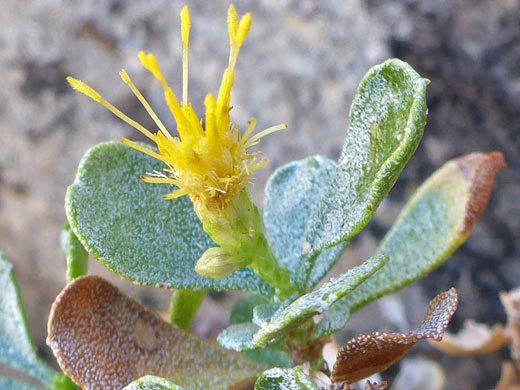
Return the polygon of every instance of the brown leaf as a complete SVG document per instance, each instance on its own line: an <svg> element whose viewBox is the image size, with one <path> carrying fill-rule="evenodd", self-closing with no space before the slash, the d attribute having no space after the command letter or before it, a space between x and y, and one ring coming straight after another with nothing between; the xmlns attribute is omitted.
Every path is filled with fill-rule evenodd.
<svg viewBox="0 0 520 390"><path fill-rule="evenodd" d="M257 375L262 368L203 341L166 322L136 301L119 292L116 287L99 277L90 275L77 278L60 293L53 305L49 321L47 342L52 349L62 370L85 390L119 390L131 382L145 375L154 375L168 379L180 386L195 388L225 389L232 385Z"/></svg>
<svg viewBox="0 0 520 390"><path fill-rule="evenodd" d="M461 172L467 184L468 198L463 224L460 233L464 236L468 236L472 231L476 222L486 207L491 191L496 174L503 168L506 167L503 154L495 151L489 154L475 153L459 158L454 161Z"/></svg>
<svg viewBox="0 0 520 390"><path fill-rule="evenodd" d="M510 339L508 335L504 330L502 324L497 324L492 328L484 324L480 324L470 320L466 320L463 329L456 334L446 333L441 341L428 341L433 347L447 354L458 356L464 356L490 353L495 351L509 343Z"/></svg>
<svg viewBox="0 0 520 390"><path fill-rule="evenodd" d="M343 382L352 383L384 370L402 358L417 341L429 338L440 340L458 304L456 289L452 288L448 291L437 295L430 303L423 321L417 329L408 333L391 333L375 332L358 336L343 345L338 353L337 359L333 369L331 377L334 382Z"/></svg>

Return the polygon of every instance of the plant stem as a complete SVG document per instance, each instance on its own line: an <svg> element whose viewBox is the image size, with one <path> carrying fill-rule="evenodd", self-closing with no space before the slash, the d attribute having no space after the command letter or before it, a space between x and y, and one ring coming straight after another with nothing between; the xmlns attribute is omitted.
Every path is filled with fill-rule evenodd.
<svg viewBox="0 0 520 390"><path fill-rule="evenodd" d="M171 299L169 313L169 322L176 325L181 329L188 330L194 318L199 307L207 294L207 289L201 290L187 290L173 289Z"/></svg>

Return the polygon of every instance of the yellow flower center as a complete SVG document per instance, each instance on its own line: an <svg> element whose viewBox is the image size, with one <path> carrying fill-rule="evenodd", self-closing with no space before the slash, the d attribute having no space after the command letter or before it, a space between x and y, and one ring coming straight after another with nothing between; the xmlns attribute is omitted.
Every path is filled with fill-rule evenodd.
<svg viewBox="0 0 520 390"><path fill-rule="evenodd" d="M199 216L207 210L220 210L249 183L249 175L264 165L267 160L255 161L260 153L251 153L247 150L258 143L260 138L270 133L286 128L286 124L269 128L251 136L256 124L256 119L249 120L249 127L243 135L237 125L231 122L229 118L231 90L233 84L234 70L240 48L249 29L252 17L248 12L239 20L232 4L228 11L228 28L230 47L230 53L228 66L223 75L217 98L210 94L206 96L204 103L206 110L203 124L188 101L188 46L190 27L190 17L186 5L181 12L181 32L183 48L183 78L182 101L180 105L176 96L165 80L153 54L140 52L138 57L144 67L153 74L163 88L166 102L177 124L178 137L171 135L127 74L125 70L120 70L120 76L130 88L160 129L154 134L127 116L105 100L100 94L81 81L70 77L66 78L72 87L103 105L113 113L149 138L157 145L158 153L130 140L123 138L122 143L164 162L167 166L161 171L156 171L141 177L147 183L167 183L177 187L173 192L162 197L172 199L185 195L189 195Z"/></svg>

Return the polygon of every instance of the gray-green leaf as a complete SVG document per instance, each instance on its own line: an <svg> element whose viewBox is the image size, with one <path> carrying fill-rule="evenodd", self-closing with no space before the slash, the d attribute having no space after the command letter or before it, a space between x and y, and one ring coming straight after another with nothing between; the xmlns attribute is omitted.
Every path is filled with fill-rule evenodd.
<svg viewBox="0 0 520 390"><path fill-rule="evenodd" d="M5 390L39 390L35 388L24 383L0 376L0 389Z"/></svg>
<svg viewBox="0 0 520 390"><path fill-rule="evenodd" d="M27 322L18 286L14 274L12 265L6 259L0 251L0 362L15 369L22 371L46 384L51 386L55 372L37 355L36 350Z"/></svg>
<svg viewBox="0 0 520 390"><path fill-rule="evenodd" d="M281 312L274 316L272 320L255 334L252 344L256 347L264 347L270 340L288 332L315 315L322 313L331 307L336 302L353 291L382 267L389 260L385 254L372 257L361 265L350 270L336 279L332 279L321 288L299 298Z"/></svg>
<svg viewBox="0 0 520 390"><path fill-rule="evenodd" d="M215 245L203 230L187 196L165 202L160 196L171 192L171 187L163 184L147 184L141 181L140 175L162 169L161 163L118 142L110 142L98 145L89 150L81 161L75 181L68 189L66 197L66 211L71 228L88 251L99 261L115 273L139 284L189 289L245 289L268 295L272 290L249 269L241 269L229 276L219 280L204 277L195 273L195 264L204 251Z"/></svg>
<svg viewBox="0 0 520 390"><path fill-rule="evenodd" d="M265 194L264 221L268 241L277 259L290 271L292 280L303 290L305 286L306 273L299 272L301 254L309 249L304 246L306 228L309 220L316 211L316 207L321 199L336 165L334 161L322 156L315 156L302 160L292 162L276 170L266 185ZM324 251L316 261L311 273L308 289L312 289L325 275L340 257L346 246L346 242L336 247Z"/></svg>
<svg viewBox="0 0 520 390"><path fill-rule="evenodd" d="M336 304L332 311L352 312L360 307L384 295L398 290L423 277L439 266L466 240L487 203L496 173L505 165L502 154L495 152L488 155L476 153L453 160L447 163L420 186L401 213L393 227L384 238L377 253L389 256L391 261L355 291Z"/></svg>
<svg viewBox="0 0 520 390"><path fill-rule="evenodd" d="M178 386L171 382L163 378L158 377L154 376L146 376L137 380L126 386L123 390L184 390L182 387Z"/></svg>
<svg viewBox="0 0 520 390"><path fill-rule="evenodd" d="M350 122L346 141L336 168L307 231L306 244L310 249L308 255L302 258L306 263L306 270L310 269L317 255L325 248L333 246L354 236L366 225L381 202L394 184L405 165L416 149L422 136L427 114L425 95L428 80L422 78L407 64L395 58L374 67L368 72L360 84L350 111Z"/></svg>
<svg viewBox="0 0 520 390"><path fill-rule="evenodd" d="M255 384L255 390L318 390L318 387L313 382L311 378L299 367L289 368L290 369L273 368L262 373L258 378Z"/></svg>

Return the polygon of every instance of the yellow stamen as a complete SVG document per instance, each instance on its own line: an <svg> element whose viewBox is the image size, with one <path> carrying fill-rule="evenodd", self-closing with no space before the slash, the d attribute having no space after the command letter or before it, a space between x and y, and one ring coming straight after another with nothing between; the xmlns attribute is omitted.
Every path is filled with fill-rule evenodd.
<svg viewBox="0 0 520 390"><path fill-rule="evenodd" d="M247 131L242 135L238 125L230 121L231 90L234 82L234 70L239 52L251 24L251 14L246 14L239 21L234 7L230 6L228 12L228 28L230 47L229 63L224 72L217 96L208 93L204 101L206 111L203 125L188 100L188 48L191 23L188 8L184 7L180 14L183 51L182 62L183 70L182 102L178 101L176 95L168 85L153 54L140 51L138 57L142 64L161 84L166 102L176 122L179 137L172 136L166 127L124 70L121 70L120 75L160 129L154 134L104 100L100 94L84 83L76 79L68 78L69 83L77 90L103 105L117 116L134 127L156 143L158 151L152 150L136 142L123 138L122 143L164 163L165 167L141 177L146 183L168 184L177 187L169 194L165 195L163 199L174 199L188 194L193 202L197 214L201 217L204 213L222 210L250 181L249 175L266 164L266 160L256 161L261 152L253 153L247 149L257 144L262 137L288 127L284 125L274 126L253 135L256 125L256 119L250 119Z"/></svg>
<svg viewBox="0 0 520 390"><path fill-rule="evenodd" d="M172 184L174 185L180 183L176 180L166 177L154 177L146 176L142 175L141 178L144 182L149 183L161 184L163 183L168 184Z"/></svg>
<svg viewBox="0 0 520 390"><path fill-rule="evenodd" d="M85 95L89 97L102 105L110 111L115 115L139 131L150 139L155 142L157 137L137 122L130 118L104 99L102 97L99 93L83 82L79 80L75 79L71 77L67 77L67 80L72 87L72 88Z"/></svg>
<svg viewBox="0 0 520 390"><path fill-rule="evenodd" d="M261 138L267 135L287 128L288 127L285 123L280 125L274 126L264 130L256 134L247 141L244 146L248 148L251 146L256 145Z"/></svg>
<svg viewBox="0 0 520 390"><path fill-rule="evenodd" d="M239 142L240 144L244 144L247 140L251 134L254 130L255 126L256 128L257 121L255 118L251 118L248 123L249 125L249 127L242 137Z"/></svg>
<svg viewBox="0 0 520 390"><path fill-rule="evenodd" d="M237 26L237 16L236 11L233 5L232 4L229 6L227 20L228 28L228 32L229 36L230 46L234 46L236 41L236 36L238 27Z"/></svg>
<svg viewBox="0 0 520 390"><path fill-rule="evenodd" d="M173 138L168 131L162 122L153 110L149 104L131 80L129 76L123 68L120 72L120 75L123 80L130 88L134 94L138 99L159 128L168 138Z"/></svg>
<svg viewBox="0 0 520 390"><path fill-rule="evenodd" d="M182 10L180 14L181 24L181 35L183 46L183 55L182 59L183 69L183 95L182 105L187 107L188 101L188 47L190 27L191 26L189 12L187 6L185 5Z"/></svg>
<svg viewBox="0 0 520 390"><path fill-rule="evenodd" d="M124 144L150 156L163 162L167 164L172 164L172 160L167 156L164 156L149 149L135 142L125 138L122 138L121 141Z"/></svg>
<svg viewBox="0 0 520 390"><path fill-rule="evenodd" d="M138 57L141 63L147 70L153 74L155 78L159 81L164 91L166 91L169 87L162 74L159 67L154 55L151 53L147 54L142 51L138 52Z"/></svg>

